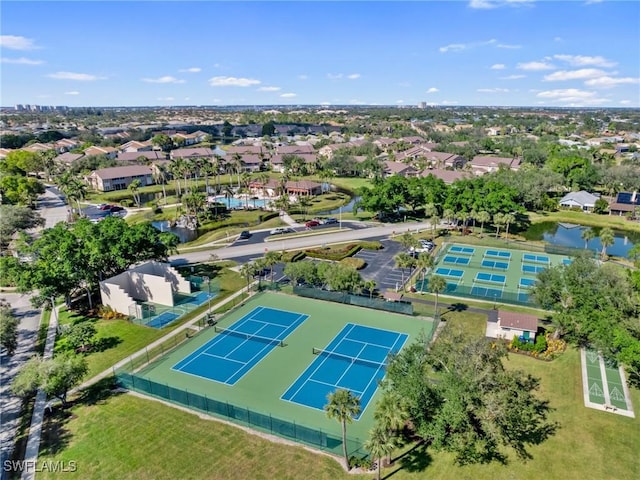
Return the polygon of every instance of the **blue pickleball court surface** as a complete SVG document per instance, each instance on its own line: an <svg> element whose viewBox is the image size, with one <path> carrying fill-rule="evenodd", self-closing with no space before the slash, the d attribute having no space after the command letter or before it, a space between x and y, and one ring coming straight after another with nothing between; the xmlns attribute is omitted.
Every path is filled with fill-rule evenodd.
<svg viewBox="0 0 640 480"><path fill-rule="evenodd" d="M484 255L486 257L488 257L504 259L510 259L511 257L511 252L505 251L487 249Z"/></svg>
<svg viewBox="0 0 640 480"><path fill-rule="evenodd" d="M463 265L467 265L471 262L469 257L461 257L453 255L446 255L443 259L443 263L456 264Z"/></svg>
<svg viewBox="0 0 640 480"><path fill-rule="evenodd" d="M442 267L438 267L435 272L436 274L447 277L460 278L462 278L464 274L463 270L454 269Z"/></svg>
<svg viewBox="0 0 640 480"><path fill-rule="evenodd" d="M509 263L500 261L484 259L481 263L482 267L495 269L506 270L509 268Z"/></svg>
<svg viewBox="0 0 640 480"><path fill-rule="evenodd" d="M544 270L545 270L546 267L535 265L522 264L522 268L521 269L523 273L532 274L537 274Z"/></svg>
<svg viewBox="0 0 640 480"><path fill-rule="evenodd" d="M229 385L233 385L283 341L288 336L306 319L309 315L259 306L230 326L227 330L220 333L172 367L175 370Z"/></svg>
<svg viewBox="0 0 640 480"><path fill-rule="evenodd" d="M449 248L448 252L450 253L468 255L473 255L475 252L475 248L470 247L466 247L455 245L454 245Z"/></svg>
<svg viewBox="0 0 640 480"><path fill-rule="evenodd" d="M384 376L388 354L399 352L408 338L407 334L353 324L347 324L329 344L318 354L310 365L282 396L281 399L322 411L327 402L327 395L338 389L347 389L360 398L361 413L356 419L363 413L376 391L379 382Z"/></svg>

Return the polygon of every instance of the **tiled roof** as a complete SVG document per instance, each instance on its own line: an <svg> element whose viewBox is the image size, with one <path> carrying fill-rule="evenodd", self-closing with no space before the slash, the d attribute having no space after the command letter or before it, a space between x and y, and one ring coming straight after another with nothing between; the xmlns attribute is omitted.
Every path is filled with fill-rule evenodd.
<svg viewBox="0 0 640 480"><path fill-rule="evenodd" d="M105 180L124 177L128 177L144 175L152 175L151 167L139 165L133 165L131 166L112 167L110 168L100 169L92 172L91 176L99 177Z"/></svg>
<svg viewBox="0 0 640 480"><path fill-rule="evenodd" d="M537 332L538 321L536 316L521 313L499 310L498 313L498 321L501 327L511 328L524 331Z"/></svg>

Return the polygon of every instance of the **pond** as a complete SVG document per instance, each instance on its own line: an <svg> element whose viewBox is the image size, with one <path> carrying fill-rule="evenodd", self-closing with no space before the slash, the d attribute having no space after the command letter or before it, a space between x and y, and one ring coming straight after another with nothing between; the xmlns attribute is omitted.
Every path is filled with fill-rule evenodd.
<svg viewBox="0 0 640 480"><path fill-rule="evenodd" d="M194 240L198 238L198 232L195 230L191 230L186 228L174 227L170 227L168 221L153 221L151 225L162 232L167 232L174 233L179 239L180 243L186 243Z"/></svg>
<svg viewBox="0 0 640 480"><path fill-rule="evenodd" d="M357 196L353 196L348 203L340 208L318 212L317 215L336 215L340 213L340 212L344 213L348 213L353 211L353 207L357 201L359 201L361 197Z"/></svg>
<svg viewBox="0 0 640 480"><path fill-rule="evenodd" d="M529 229L521 234L528 240L537 241L544 241L550 244L579 248L585 248L585 243L581 236L583 231L591 227L587 227L573 224L553 222L543 222L541 223L533 224ZM622 257L627 257L629 251L636 243L640 242L640 233L626 231L614 230L614 244L607 248L607 254ZM588 242L588 248L592 250L601 251L602 247L597 237ZM601 228L597 227L593 227L594 230L598 236Z"/></svg>

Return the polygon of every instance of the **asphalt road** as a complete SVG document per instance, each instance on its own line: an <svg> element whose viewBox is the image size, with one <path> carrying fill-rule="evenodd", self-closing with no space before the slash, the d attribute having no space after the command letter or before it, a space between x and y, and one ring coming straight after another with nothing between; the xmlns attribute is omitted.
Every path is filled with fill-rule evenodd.
<svg viewBox="0 0 640 480"><path fill-rule="evenodd" d="M203 262L208 261L213 252L219 259L235 259L239 257L263 256L266 251L273 250L292 250L334 243L338 243L364 239L388 237L394 233L401 233L407 231L425 230L431 227L427 221L422 223L405 223L353 229L318 235L313 235L269 241L259 241L259 237L255 234L256 239L251 242L236 242L231 246L222 248L196 252L181 253L170 257L170 262L175 265Z"/></svg>

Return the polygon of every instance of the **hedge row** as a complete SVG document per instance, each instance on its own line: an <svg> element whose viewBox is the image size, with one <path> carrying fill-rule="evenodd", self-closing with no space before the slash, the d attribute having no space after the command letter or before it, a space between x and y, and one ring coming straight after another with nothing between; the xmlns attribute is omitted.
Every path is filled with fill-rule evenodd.
<svg viewBox="0 0 640 480"><path fill-rule="evenodd" d="M357 270L363 269L366 265L366 263L363 259L359 258L358 258L346 257L348 258L344 258L339 262L342 264L352 267Z"/></svg>
<svg viewBox="0 0 640 480"><path fill-rule="evenodd" d="M320 249L305 250L306 255L310 257L322 259L327 260L339 261L345 258L353 255L363 248L360 244L350 244L346 246L338 249L334 249L329 247Z"/></svg>

